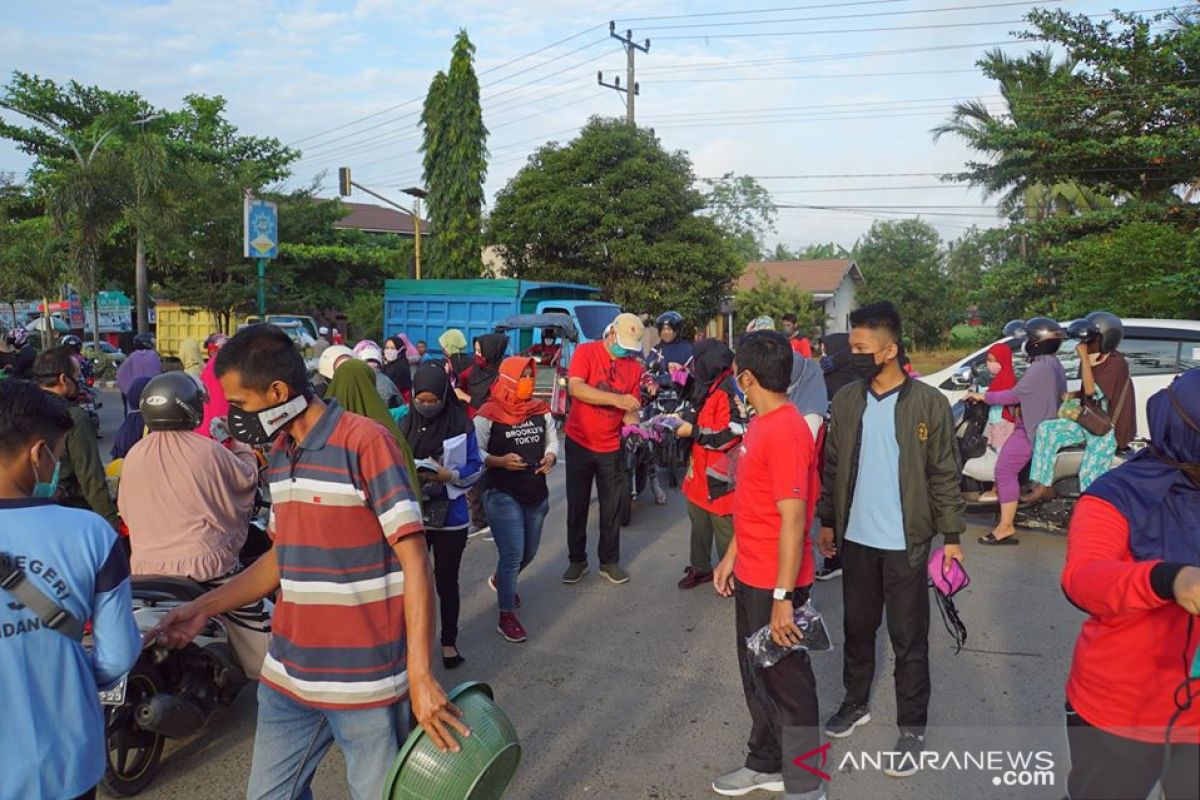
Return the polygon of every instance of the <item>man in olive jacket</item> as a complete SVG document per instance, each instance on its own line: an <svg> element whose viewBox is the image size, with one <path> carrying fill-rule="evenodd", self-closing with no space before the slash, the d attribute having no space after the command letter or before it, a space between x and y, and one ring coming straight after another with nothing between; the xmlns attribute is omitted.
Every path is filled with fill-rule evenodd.
<svg viewBox="0 0 1200 800"><path fill-rule="evenodd" d="M959 541L964 528L958 455L949 403L937 389L909 378L900 365L901 320L893 304L885 302L864 307L851 314L851 366L862 379L845 387L834 397L826 440L822 498L817 512L823 522L819 545L826 558L840 553L843 570L845 702L826 724L826 735L842 739L870 720L869 697L875 670L875 635L886 608L889 634L896 659L895 678L900 737L885 773L898 778L916 773L923 748L930 691L928 640L930 614L926 566L935 536L943 536L947 561L964 559Z"/></svg>
<svg viewBox="0 0 1200 800"><path fill-rule="evenodd" d="M38 355L33 371L41 388L66 400L73 425L67 435L64 456L60 464L58 499L62 505L91 510L103 517L115 528L118 523L118 512L109 493L102 459L99 452L96 430L86 412L75 402L79 396L82 377L80 367L69 347L58 347Z"/></svg>

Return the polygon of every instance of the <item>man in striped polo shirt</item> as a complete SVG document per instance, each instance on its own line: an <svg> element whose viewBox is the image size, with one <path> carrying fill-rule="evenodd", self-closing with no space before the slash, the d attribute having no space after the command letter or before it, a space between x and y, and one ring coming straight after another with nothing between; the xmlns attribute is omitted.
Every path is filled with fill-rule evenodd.
<svg viewBox="0 0 1200 800"><path fill-rule="evenodd" d="M273 325L255 325L234 336L218 354L215 371L230 404L229 427L236 439L262 445L276 436L267 465L273 506L269 528L275 547L231 582L170 613L156 631L160 642L179 647L192 640L210 616L235 609L279 589L270 647L262 668L255 747L247 796L253 800L308 797L312 775L334 740L344 751L352 796L358 800L382 797L385 778L407 731L406 697L417 720L442 751L460 749L451 732L470 735L432 673L433 591L421 513L398 443L381 425L312 396L303 359L287 335Z"/></svg>

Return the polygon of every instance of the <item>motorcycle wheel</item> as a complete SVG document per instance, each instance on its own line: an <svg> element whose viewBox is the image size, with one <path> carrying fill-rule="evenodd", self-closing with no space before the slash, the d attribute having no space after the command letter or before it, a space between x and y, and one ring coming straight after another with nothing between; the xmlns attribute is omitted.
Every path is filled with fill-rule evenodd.
<svg viewBox="0 0 1200 800"><path fill-rule="evenodd" d="M122 797L136 795L149 786L159 770L166 736L141 729L136 722L136 708L165 688L162 679L153 666L139 661L128 676L126 697L123 705L105 707L105 723L107 754L106 770L101 783L112 794Z"/></svg>

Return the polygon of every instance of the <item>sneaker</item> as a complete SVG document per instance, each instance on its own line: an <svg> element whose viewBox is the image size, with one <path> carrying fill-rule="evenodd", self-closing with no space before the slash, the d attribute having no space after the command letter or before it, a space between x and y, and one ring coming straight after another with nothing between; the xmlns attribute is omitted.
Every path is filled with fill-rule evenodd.
<svg viewBox="0 0 1200 800"><path fill-rule="evenodd" d="M868 709L864 706L853 705L844 701L836 713L827 722L824 729L825 734L832 738L844 738L850 736L857 727L867 724L871 719Z"/></svg>
<svg viewBox="0 0 1200 800"><path fill-rule="evenodd" d="M487 533L483 533L482 540L488 542L494 542L494 536L492 535L490 527L486 529Z"/></svg>
<svg viewBox="0 0 1200 800"><path fill-rule="evenodd" d="M493 573L487 580L488 585L493 592L498 592L495 575ZM516 609L521 607L521 601L519 593L514 593L515 605Z"/></svg>
<svg viewBox="0 0 1200 800"><path fill-rule="evenodd" d="M497 630L508 642L517 643L525 642L527 638L526 632L514 613L510 612L500 612Z"/></svg>
<svg viewBox="0 0 1200 800"><path fill-rule="evenodd" d="M924 737L910 732L903 732L899 738L894 748L894 754L889 757L889 762L882 772L891 777L907 777L918 773L920 766L921 754L924 750Z"/></svg>
<svg viewBox="0 0 1200 800"><path fill-rule="evenodd" d="M702 571L690 566L685 569L685 576L677 584L680 589L691 589L712 581L713 575L713 571Z"/></svg>
<svg viewBox="0 0 1200 800"><path fill-rule="evenodd" d="M667 504L668 500L666 493L660 485L656 481L652 487L656 505L663 505Z"/></svg>
<svg viewBox="0 0 1200 800"><path fill-rule="evenodd" d="M599 569L600 574L614 584L622 584L627 583L630 579L629 574L621 567L617 564L609 564L607 565L601 565Z"/></svg>
<svg viewBox="0 0 1200 800"><path fill-rule="evenodd" d="M491 530L490 526L482 526L484 527L474 528L468 533L468 538L474 538L481 535L485 535L485 541L490 537Z"/></svg>
<svg viewBox="0 0 1200 800"><path fill-rule="evenodd" d="M816 580L825 581L833 579L842 575L842 569L840 566L831 568L822 566L815 574Z"/></svg>
<svg viewBox="0 0 1200 800"><path fill-rule="evenodd" d="M571 562L562 577L562 582L566 584L574 584L580 581L584 575L588 573L588 567L586 563L579 563Z"/></svg>
<svg viewBox="0 0 1200 800"><path fill-rule="evenodd" d="M755 791L762 791L779 793L784 791L784 785L781 773L761 773L742 766L738 769L718 777L713 781L712 786L713 791L722 796L731 797L743 796Z"/></svg>

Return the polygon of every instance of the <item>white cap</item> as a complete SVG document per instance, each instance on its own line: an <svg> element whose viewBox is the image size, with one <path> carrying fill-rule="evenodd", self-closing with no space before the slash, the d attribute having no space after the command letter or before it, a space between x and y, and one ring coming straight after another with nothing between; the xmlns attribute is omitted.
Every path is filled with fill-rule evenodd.
<svg viewBox="0 0 1200 800"><path fill-rule="evenodd" d="M325 349L320 356L318 372L328 380L332 380L337 363L344 358L354 358L354 354L351 349L342 345L334 345Z"/></svg>
<svg viewBox="0 0 1200 800"><path fill-rule="evenodd" d="M358 350L358 358L366 362L373 361L382 364L384 360L382 351L376 345L369 345Z"/></svg>

